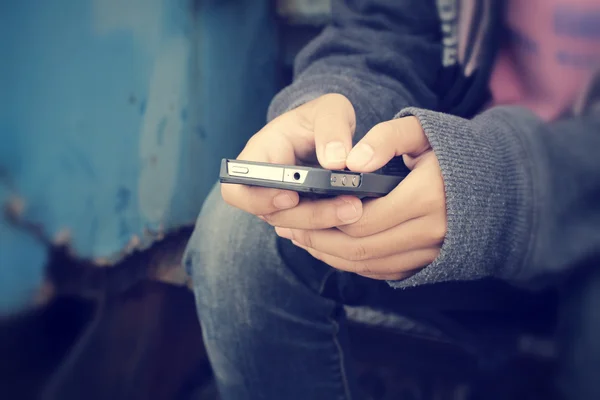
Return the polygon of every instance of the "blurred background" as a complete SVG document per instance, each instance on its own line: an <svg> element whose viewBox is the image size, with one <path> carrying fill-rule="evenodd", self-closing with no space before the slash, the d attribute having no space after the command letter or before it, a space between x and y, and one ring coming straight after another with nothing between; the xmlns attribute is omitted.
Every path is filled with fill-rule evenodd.
<svg viewBox="0 0 600 400"><path fill-rule="evenodd" d="M300 48L319 32L329 19L329 0L8 0L0 2L0 283L0 399L217 399L186 275L179 265L181 255L205 196L216 181L221 157L234 157L252 134L262 127L271 97L291 80L293 58ZM520 320L499 333L495 327L508 321L493 320L488 326L491 336L501 336L504 347L487 349L485 361L433 328L412 319L348 309L353 319L352 337L361 373L361 384L372 399L466 399L482 387L488 399L551 399L554 368L553 315L521 316L532 321L524 331Z"/></svg>

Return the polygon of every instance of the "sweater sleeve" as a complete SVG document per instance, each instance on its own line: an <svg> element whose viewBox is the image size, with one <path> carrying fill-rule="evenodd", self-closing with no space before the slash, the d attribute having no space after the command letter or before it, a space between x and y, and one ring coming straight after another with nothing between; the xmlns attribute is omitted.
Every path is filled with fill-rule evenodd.
<svg viewBox="0 0 600 400"><path fill-rule="evenodd" d="M445 186L448 221L447 234L439 256L433 263L408 279L389 283L395 288L452 280L471 280L487 277L495 277L526 286L538 286L553 281L569 270L590 262L600 262L600 118L598 114L545 123L526 110L518 107L498 107L489 110L470 120L415 108L404 109L398 116L414 115L419 119L439 161Z"/></svg>
<svg viewBox="0 0 600 400"><path fill-rule="evenodd" d="M344 94L354 106L357 120L356 135L360 137L375 124L392 118L399 109L410 106L436 109L437 98L432 88L441 66L441 37L439 21L435 2L431 0L332 0L331 24L300 52L295 61L293 83L278 94L271 103L268 116L269 120L306 102L328 93Z"/></svg>

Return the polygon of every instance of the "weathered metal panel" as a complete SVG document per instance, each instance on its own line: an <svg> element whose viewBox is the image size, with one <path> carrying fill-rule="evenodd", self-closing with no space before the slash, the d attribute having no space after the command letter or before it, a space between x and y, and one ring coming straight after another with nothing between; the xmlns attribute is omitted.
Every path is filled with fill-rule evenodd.
<svg viewBox="0 0 600 400"><path fill-rule="evenodd" d="M26 305L30 304L44 278L44 265L47 255L45 246L30 234L10 224L4 215L0 213L0 317ZM0 204L5 203L10 197L10 190L0 181Z"/></svg>
<svg viewBox="0 0 600 400"><path fill-rule="evenodd" d="M0 3L0 169L23 206L18 217L24 222L38 226L46 239L53 243L66 243L76 256L93 260L100 264L117 262L129 249L146 247L166 232L193 222L204 198L217 178L220 157L235 155L249 136L263 124L267 105L278 85L276 36L270 0L209 1L205 0L64 0L46 1L22 0ZM2 253L0 271L20 268L32 247L24 240L10 254Z"/></svg>

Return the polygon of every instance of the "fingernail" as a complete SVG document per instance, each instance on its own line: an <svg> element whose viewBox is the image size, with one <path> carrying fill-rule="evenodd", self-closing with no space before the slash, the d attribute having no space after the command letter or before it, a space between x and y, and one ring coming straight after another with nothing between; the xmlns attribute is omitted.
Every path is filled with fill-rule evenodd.
<svg viewBox="0 0 600 400"><path fill-rule="evenodd" d="M351 164L355 167L364 167L370 162L374 155L374 151L372 147L364 143L358 143L350 152L347 159L347 164Z"/></svg>
<svg viewBox="0 0 600 400"><path fill-rule="evenodd" d="M340 220L347 223L353 222L359 218L359 214L357 209L352 203L348 202L344 202L344 204L340 205L337 209L337 215Z"/></svg>
<svg viewBox="0 0 600 400"><path fill-rule="evenodd" d="M286 193L282 193L273 198L273 205L279 209L287 209L293 207L295 204L291 197Z"/></svg>
<svg viewBox="0 0 600 400"><path fill-rule="evenodd" d="M328 163L337 163L345 161L347 154L345 146L340 142L331 142L326 145L325 150L325 157Z"/></svg>
<svg viewBox="0 0 600 400"><path fill-rule="evenodd" d="M291 230L292 229L287 228L275 227L275 230L278 236L279 236L286 239L293 239L293 234Z"/></svg>

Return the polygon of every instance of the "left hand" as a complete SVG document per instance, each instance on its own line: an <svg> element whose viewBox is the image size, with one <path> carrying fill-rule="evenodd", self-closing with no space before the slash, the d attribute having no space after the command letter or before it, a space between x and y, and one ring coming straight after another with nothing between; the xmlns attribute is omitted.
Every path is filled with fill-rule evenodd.
<svg viewBox="0 0 600 400"><path fill-rule="evenodd" d="M276 231L279 236L290 239L298 246L303 248L316 258L338 269L356 273L370 278L384 280L396 280L406 278L432 262L438 256L446 233L447 221L444 185L439 164L417 118L406 117L378 124L351 150L346 161L347 167L354 172L372 172L382 167L394 157L402 155L411 172L394 190L384 197L364 201L362 216L357 222L331 229L293 229L277 227Z"/></svg>

